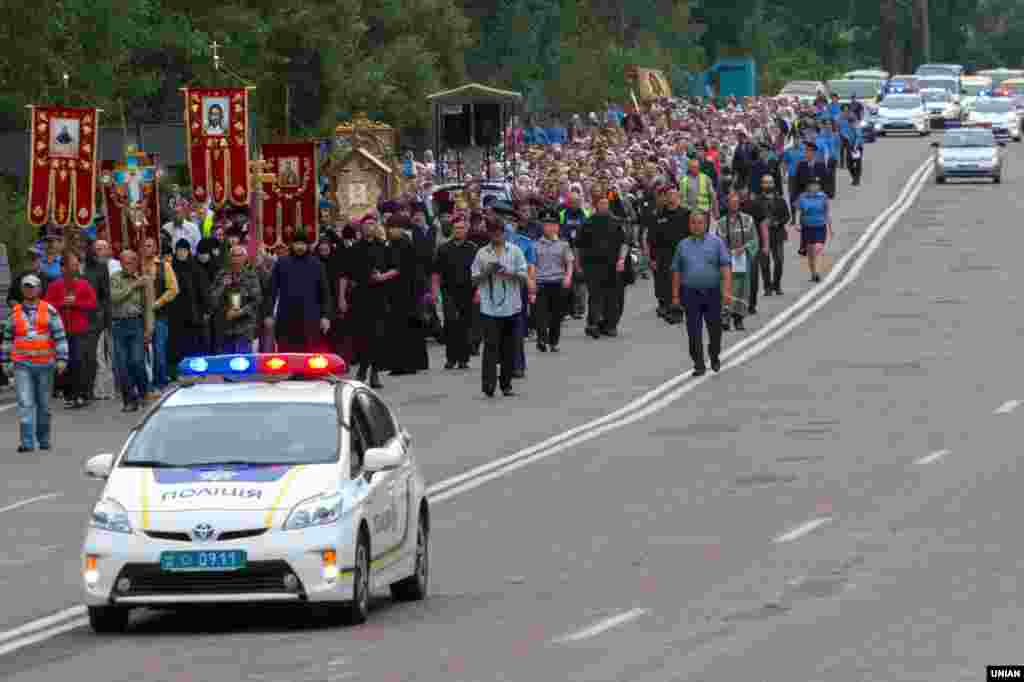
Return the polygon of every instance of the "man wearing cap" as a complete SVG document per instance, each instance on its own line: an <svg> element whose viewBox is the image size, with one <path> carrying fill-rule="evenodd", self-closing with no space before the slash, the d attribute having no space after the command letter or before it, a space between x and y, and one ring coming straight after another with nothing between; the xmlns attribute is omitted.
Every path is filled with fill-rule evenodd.
<svg viewBox="0 0 1024 682"><path fill-rule="evenodd" d="M50 400L55 368L59 374L66 370L68 358L68 345L60 315L56 309L41 299L42 280L38 275L28 274L21 279L22 301L15 303L4 325L0 347L0 366L6 375L14 377L20 430L19 453L32 452L37 444L43 451L51 448Z"/></svg>
<svg viewBox="0 0 1024 682"><path fill-rule="evenodd" d="M11 282L6 301L9 308L13 308L15 304L22 302L23 298L22 280L27 276L34 275L40 280L41 291L45 292L45 290L49 283L49 279L43 271L42 266L41 253L36 247L28 248L30 259L30 264L29 269L14 276Z"/></svg>
<svg viewBox="0 0 1024 682"><path fill-rule="evenodd" d="M493 397L497 382L505 396L513 396L512 380L514 372L517 335L517 319L523 308L523 291L529 282L528 267L525 257L519 247L509 240L504 226L499 220L492 219L487 223L492 242L477 252L471 268L473 285L479 288L482 323L485 341L482 368L482 390L486 396ZM500 379L497 372L499 363L501 367Z"/></svg>
<svg viewBox="0 0 1024 682"><path fill-rule="evenodd" d="M559 236L559 215L554 209L544 208L538 212L538 219L543 226L543 234L536 243L537 261L537 296L536 307L537 347L540 352L558 352L562 325L568 293L572 285L574 258L572 250L568 243Z"/></svg>

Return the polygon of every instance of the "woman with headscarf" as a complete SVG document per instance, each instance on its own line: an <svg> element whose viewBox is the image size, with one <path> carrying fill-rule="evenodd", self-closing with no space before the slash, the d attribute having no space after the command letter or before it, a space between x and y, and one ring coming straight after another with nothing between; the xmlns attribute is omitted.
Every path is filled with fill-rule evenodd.
<svg viewBox="0 0 1024 682"><path fill-rule="evenodd" d="M216 236L200 239L196 250L195 265L202 273L207 283L206 290L208 297L211 284L216 281L223 264L222 253L223 246ZM208 308L204 310L204 332L203 336L205 352L215 352L219 339L219 334L216 319L209 313L211 312Z"/></svg>
<svg viewBox="0 0 1024 682"><path fill-rule="evenodd" d="M429 367L423 323L416 318L418 310L416 293L418 265L416 251L412 241L404 232L409 223L404 219L394 216L387 223L388 244L400 275L392 281L389 287L389 340L387 364L393 377L414 374Z"/></svg>
<svg viewBox="0 0 1024 682"><path fill-rule="evenodd" d="M173 267L179 290L178 296L168 304L168 369L171 380L175 381L178 377L178 364L186 357L204 354L206 350L204 329L207 304L207 293L210 287L202 267L192 260L190 243L184 239L180 239L175 243Z"/></svg>
<svg viewBox="0 0 1024 682"><path fill-rule="evenodd" d="M353 345L354 364L358 365L357 380L366 382L368 373L371 387L382 388L378 372L386 368L389 313L389 286L400 276L392 249L388 246L386 230L377 222L363 222L367 238L354 244L348 274L351 305L349 312Z"/></svg>

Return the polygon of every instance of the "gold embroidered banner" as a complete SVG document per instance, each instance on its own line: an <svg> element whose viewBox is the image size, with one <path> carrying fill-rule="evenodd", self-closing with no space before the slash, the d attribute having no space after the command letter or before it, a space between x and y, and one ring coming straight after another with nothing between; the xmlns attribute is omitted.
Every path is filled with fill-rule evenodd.
<svg viewBox="0 0 1024 682"><path fill-rule="evenodd" d="M83 228L90 225L95 215L96 197L98 110L94 108L78 108L47 106L37 106L31 108L31 158L28 218L32 225L41 226L51 221L63 227L72 222Z"/></svg>
<svg viewBox="0 0 1024 682"><path fill-rule="evenodd" d="M248 90L244 88L221 88L217 89L183 88L186 104L186 130L189 166L194 199L204 202L211 201L216 208L221 208L227 203L242 207L248 206L250 196L248 118Z"/></svg>

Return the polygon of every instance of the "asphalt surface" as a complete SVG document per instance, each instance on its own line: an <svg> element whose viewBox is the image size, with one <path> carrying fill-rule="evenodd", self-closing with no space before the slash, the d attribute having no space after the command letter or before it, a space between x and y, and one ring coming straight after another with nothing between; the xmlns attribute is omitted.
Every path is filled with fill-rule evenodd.
<svg viewBox="0 0 1024 682"><path fill-rule="evenodd" d="M1017 568L1024 559L1014 526L1020 510L1014 477L1023 410L1005 402L1023 398L1014 351L1022 330L1014 281L1024 240L1018 229L1021 146L1011 145L1003 184L965 183L927 187L849 288L765 352L706 381L654 414L437 503L434 514L432 598L417 605L378 600L368 626L341 629L311 622L304 610L221 610L215 615L143 614L129 635L100 638L81 628L0 657L0 678L21 682L70 678L121 681L290 680L629 680L978 680L986 664L1016 663ZM384 391L411 432L429 481L435 483L621 408L690 366L681 327L667 327L655 317L649 280L630 288L620 339L592 341L572 322L560 356L531 354L519 398L488 401L480 397L478 372L443 372L385 381ZM118 449L131 422L111 404L72 414L56 407L56 451L44 456L16 455L14 411L0 414L10 445L0 490L0 516L8 535L0 550L0 629L12 628L79 603L79 546L85 518L101 486L81 479L81 462L94 453ZM930 151L925 140L885 138L867 149L865 184L852 189L844 175L835 209L838 257L893 200ZM730 344L750 335L810 287L792 242L783 298L764 298L746 333L728 333ZM2 512L22 500L50 493L58 496Z"/></svg>

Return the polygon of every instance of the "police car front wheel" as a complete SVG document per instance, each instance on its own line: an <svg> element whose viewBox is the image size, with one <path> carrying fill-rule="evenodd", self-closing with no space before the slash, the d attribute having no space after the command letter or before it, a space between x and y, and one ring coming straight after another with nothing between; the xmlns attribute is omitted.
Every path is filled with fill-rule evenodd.
<svg viewBox="0 0 1024 682"><path fill-rule="evenodd" d="M115 606L89 606L88 611L88 617L91 629L98 634L110 634L123 633L127 628L131 609Z"/></svg>

